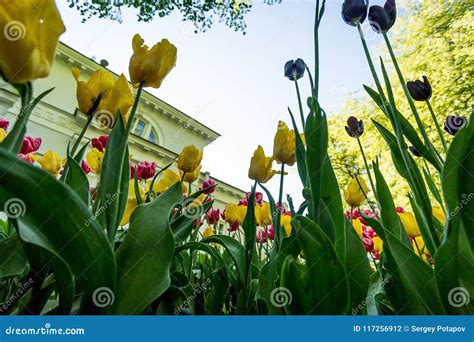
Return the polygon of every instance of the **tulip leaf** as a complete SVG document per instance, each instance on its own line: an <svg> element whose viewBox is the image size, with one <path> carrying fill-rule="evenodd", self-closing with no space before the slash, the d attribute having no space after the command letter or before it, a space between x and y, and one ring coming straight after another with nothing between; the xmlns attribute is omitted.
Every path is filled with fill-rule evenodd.
<svg viewBox="0 0 474 342"><path fill-rule="evenodd" d="M130 175L130 171L128 155L127 139L128 135L123 122L122 116L119 112L117 116L117 121L108 139L103 161L102 162L100 178L96 203L96 214L98 222L107 230L108 234L109 240L113 241L115 237L115 233L125 211L128 194L128 187Z"/></svg>
<svg viewBox="0 0 474 342"><path fill-rule="evenodd" d="M178 245L185 241L190 235L197 220L208 210L212 207L214 201L210 201L196 207L191 208L188 212L181 214L175 218L171 222L171 230L174 236L175 243Z"/></svg>
<svg viewBox="0 0 474 342"><path fill-rule="evenodd" d="M22 102L22 107L17 119L13 127L0 145L12 152L17 153L20 151L23 141L23 139L27 131L26 126L30 116L33 110L38 103L47 95L55 89L53 88L45 91L39 95L31 102L32 86L30 82L26 83L28 84L15 85L15 88L19 91Z"/></svg>
<svg viewBox="0 0 474 342"><path fill-rule="evenodd" d="M289 314L303 311L307 314L344 314L348 312L350 301L349 284L344 267L338 257L329 237L317 224L308 218L298 215L292 219L292 225L295 229L297 240L304 252L305 264L300 264L291 256L287 258L283 266L281 284L289 290L294 300L285 309ZM300 309L299 305L303 305Z"/></svg>
<svg viewBox="0 0 474 342"><path fill-rule="evenodd" d="M390 149L393 163L399 174L406 179L409 177L408 172L402 156L400 150L396 137L387 129L382 125L376 121L372 119L373 124L378 130L381 134L386 143Z"/></svg>
<svg viewBox="0 0 474 342"><path fill-rule="evenodd" d="M205 313L209 315L217 315L221 313L226 298L228 294L229 286L228 279L222 267L212 275L212 286L211 288L205 297Z"/></svg>
<svg viewBox="0 0 474 342"><path fill-rule="evenodd" d="M448 313L470 315L474 314L474 305L472 299L474 295L474 277L473 234L474 186L473 178L471 173L474 168L474 156L472 152L474 148L474 115L471 113L470 124L459 131L454 138L449 149L442 175L442 185L448 214L445 235L440 247L435 255L435 265L436 279L443 302ZM465 293L460 299L468 298L464 303L452 300L454 296Z"/></svg>
<svg viewBox="0 0 474 342"><path fill-rule="evenodd" d="M246 267L245 265L246 275L244 283L246 287L252 278L251 275L251 264L256 251L255 247L257 226L256 227L255 208L255 203L256 183L252 187L248 202L246 215L242 224L244 232L245 241L244 245L245 247L245 251ZM280 232L276 233L276 237L280 237Z"/></svg>
<svg viewBox="0 0 474 342"><path fill-rule="evenodd" d="M246 263L245 250L243 246L235 239L229 236L223 235L212 235L201 240L202 243L216 243L224 247L227 251L231 257L236 267L239 278L243 285L245 284L246 272Z"/></svg>
<svg viewBox="0 0 474 342"><path fill-rule="evenodd" d="M406 137L419 153L439 171L441 170L441 166L439 161L437 157L433 155L431 151L427 148L419 137L415 129L412 125L399 111L395 109L395 112L399 119L401 130ZM384 103L380 96L376 91L365 85L364 84L364 88L369 95L374 101L386 116L389 117L392 122L392 125L396 125L392 121L395 120L390 117L390 114L385 111Z"/></svg>
<svg viewBox="0 0 474 342"><path fill-rule="evenodd" d="M28 235L31 242L43 248L47 245L47 249L52 251L60 257L68 266L75 277L75 281L78 292L83 292L84 306L87 313L103 312L102 308L91 305L91 296L94 290L100 287L107 287L113 289L115 285L115 262L111 247L106 238L102 229L95 220L87 220L93 216L86 205L73 190L64 184L59 182L44 171L19 159L14 155L0 148L0 185L2 189L0 193L0 206L4 208L8 201L16 201L20 206L24 215L18 218L22 240Z"/></svg>
<svg viewBox="0 0 474 342"><path fill-rule="evenodd" d="M114 311L117 314L139 314L161 295L166 291L170 284L170 266L174 253L174 240L170 228L169 218L173 210L182 200L181 184L179 181L150 203L139 205L132 213L128 232L124 240L116 252L118 269Z"/></svg>
<svg viewBox="0 0 474 342"><path fill-rule="evenodd" d="M26 256L24 254L22 248L22 243L20 239L15 235L10 238L0 241L0 279L1 279L18 275L22 275L26 270L28 265Z"/></svg>
<svg viewBox="0 0 474 342"><path fill-rule="evenodd" d="M65 183L73 189L84 202L87 205L89 205L89 182L87 177L77 161L70 156L68 156L67 160L68 170L65 181Z"/></svg>
<svg viewBox="0 0 474 342"><path fill-rule="evenodd" d="M381 223L384 229L384 233L382 236L392 235L393 236L407 246L411 246L409 238L401 221L396 211L392 196L378 165L373 162L373 168L376 181L376 196L380 212Z"/></svg>
<svg viewBox="0 0 474 342"><path fill-rule="evenodd" d="M423 171L424 177L429 188L433 196L436 200L440 206L442 209L443 207L443 202L440 191L438 189L432 177L432 176L427 168L423 168Z"/></svg>

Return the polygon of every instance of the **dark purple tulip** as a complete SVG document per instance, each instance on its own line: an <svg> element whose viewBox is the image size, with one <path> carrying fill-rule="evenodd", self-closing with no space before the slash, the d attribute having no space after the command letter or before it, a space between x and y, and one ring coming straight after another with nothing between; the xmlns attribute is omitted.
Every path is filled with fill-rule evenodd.
<svg viewBox="0 0 474 342"><path fill-rule="evenodd" d="M428 79L426 76L423 76L423 81L419 80L411 81L407 82L407 87L409 91L412 98L417 101L426 101L430 99L432 94L432 89Z"/></svg>
<svg viewBox="0 0 474 342"><path fill-rule="evenodd" d="M416 149L414 146L409 146L409 149L412 154L417 157L421 157L421 155L419 151L417 150Z"/></svg>
<svg viewBox="0 0 474 342"><path fill-rule="evenodd" d="M359 121L356 117L352 116L350 116L347 121L347 126L345 126L345 129L347 133L350 137L357 138L359 137L363 134L364 130L364 125L362 120Z"/></svg>
<svg viewBox="0 0 474 342"><path fill-rule="evenodd" d="M298 79L302 77L304 74L306 68L306 64L305 63L302 59L298 58L296 61L292 60L289 61L285 63L284 70L284 76L293 81Z"/></svg>
<svg viewBox="0 0 474 342"><path fill-rule="evenodd" d="M395 24L397 14L395 0L387 0L383 7L376 5L370 7L368 16L369 22L374 31L378 33L385 33Z"/></svg>
<svg viewBox="0 0 474 342"><path fill-rule="evenodd" d="M356 26L359 23L363 23L367 17L368 7L368 0L345 0L342 5L342 17L345 23L352 26Z"/></svg>
<svg viewBox="0 0 474 342"><path fill-rule="evenodd" d="M460 116L448 115L445 122L444 127L445 131L454 136L455 134L456 136L457 132L465 126L467 122L467 120L464 116Z"/></svg>

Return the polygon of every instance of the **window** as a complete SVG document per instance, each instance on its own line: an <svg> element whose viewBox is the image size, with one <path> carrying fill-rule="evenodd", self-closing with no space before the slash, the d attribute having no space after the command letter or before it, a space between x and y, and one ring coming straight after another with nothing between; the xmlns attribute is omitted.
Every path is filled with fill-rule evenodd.
<svg viewBox="0 0 474 342"><path fill-rule="evenodd" d="M135 118L134 122L132 126L132 131L134 135L141 137L149 141L154 144L158 144L157 138L157 134L151 123L145 119L141 117L139 118Z"/></svg>
<svg viewBox="0 0 474 342"><path fill-rule="evenodd" d="M144 121L140 120L139 119L135 127L134 134L139 135L137 136L142 136L144 132L146 124Z"/></svg>

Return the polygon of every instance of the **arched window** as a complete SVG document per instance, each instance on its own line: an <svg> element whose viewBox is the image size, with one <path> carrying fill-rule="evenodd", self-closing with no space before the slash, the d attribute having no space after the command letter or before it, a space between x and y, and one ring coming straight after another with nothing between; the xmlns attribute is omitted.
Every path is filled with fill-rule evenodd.
<svg viewBox="0 0 474 342"><path fill-rule="evenodd" d="M132 126L132 130L131 130L134 135L141 137L147 140L152 143L157 144L158 138L157 132L156 131L152 124L147 120L142 117L136 117Z"/></svg>

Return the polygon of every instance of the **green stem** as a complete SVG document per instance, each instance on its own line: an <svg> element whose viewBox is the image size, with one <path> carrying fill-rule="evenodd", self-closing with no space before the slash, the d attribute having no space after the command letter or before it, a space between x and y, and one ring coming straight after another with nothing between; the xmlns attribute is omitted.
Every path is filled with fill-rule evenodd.
<svg viewBox="0 0 474 342"><path fill-rule="evenodd" d="M305 120L304 116L302 103L301 99L300 92L298 84L298 81L295 79L294 81L296 89L298 101L299 108L300 114L303 129L304 131L305 124Z"/></svg>
<svg viewBox="0 0 474 342"><path fill-rule="evenodd" d="M128 120L126 128L127 136L130 133L133 122L138 106L141 95L144 85L144 81L141 81L137 90L137 91L134 103L129 117Z"/></svg>
<svg viewBox="0 0 474 342"><path fill-rule="evenodd" d="M70 155L74 157L74 155L87 130L90 125L92 121L94 116L92 115L90 115L87 120L86 124L83 128L78 137L71 151L70 150Z"/></svg>
<svg viewBox="0 0 474 342"><path fill-rule="evenodd" d="M278 251L281 246L281 241L282 235L280 219L281 221L281 215L282 199L283 195L284 177L284 168L285 164L283 162L281 168L280 183L279 194L277 206L279 205L281 207L277 209L277 217L275 231L275 239L277 242L276 246Z"/></svg>
<svg viewBox="0 0 474 342"><path fill-rule="evenodd" d="M437 131L443 147L443 149L446 155L448 150L446 142L444 138L443 133L441 129L438 121L429 100L427 100L426 103L430 112L432 119L435 124Z"/></svg>
<svg viewBox="0 0 474 342"><path fill-rule="evenodd" d="M367 172L369 179L374 196L375 196L375 187L371 174L367 161L364 150L359 137L357 137L357 139L359 146L363 159Z"/></svg>
<svg viewBox="0 0 474 342"><path fill-rule="evenodd" d="M314 53L315 63L314 86L314 95L316 99L318 99L319 91L319 15L320 1L318 0L316 2L315 16L314 25Z"/></svg>
<svg viewBox="0 0 474 342"><path fill-rule="evenodd" d="M383 33L383 36L393 63L400 82L403 90L416 121L425 143L425 145L437 155L439 156L438 152L436 151L429 138L420 117L418 113L415 105L408 90L407 86L400 68L395 55L393 49L386 33Z"/></svg>

